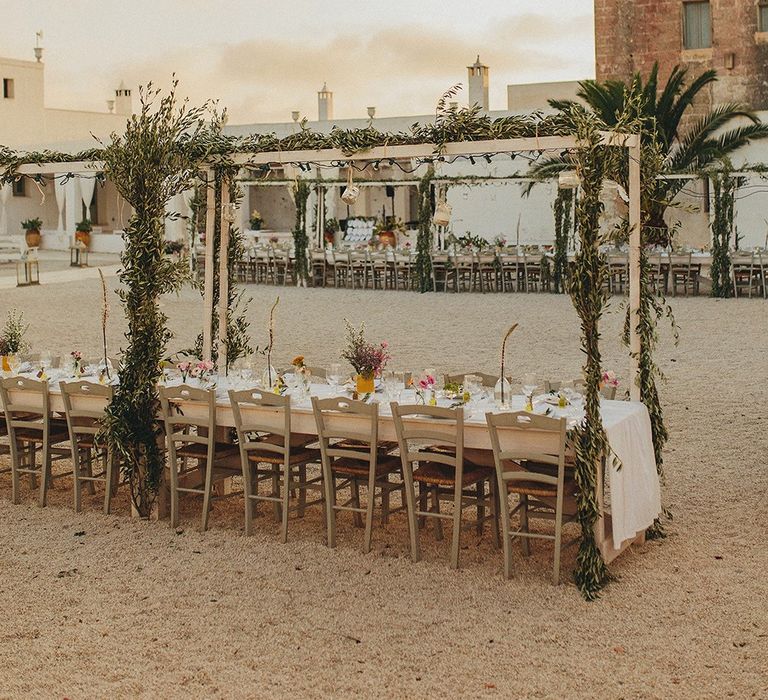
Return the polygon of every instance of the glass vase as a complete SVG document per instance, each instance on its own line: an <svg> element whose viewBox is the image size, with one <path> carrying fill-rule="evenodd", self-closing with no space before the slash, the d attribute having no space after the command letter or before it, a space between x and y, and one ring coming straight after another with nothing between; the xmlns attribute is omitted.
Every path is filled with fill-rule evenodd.
<svg viewBox="0 0 768 700"><path fill-rule="evenodd" d="M499 408L506 409L510 407L512 394L512 388L510 383L507 379L502 377L497 382L494 388L494 399L495 405Z"/></svg>

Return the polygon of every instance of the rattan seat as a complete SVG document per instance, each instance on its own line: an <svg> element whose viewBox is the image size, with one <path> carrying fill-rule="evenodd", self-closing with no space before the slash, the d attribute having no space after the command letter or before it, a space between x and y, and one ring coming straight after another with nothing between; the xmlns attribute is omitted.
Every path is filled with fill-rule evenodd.
<svg viewBox="0 0 768 700"><path fill-rule="evenodd" d="M284 456L273 452L261 452L257 450L249 450L247 454L249 461L257 464L261 463L281 465L285 462ZM302 449L304 450L291 451L288 460L290 465L305 464L305 463L319 461L320 457L320 452L316 449Z"/></svg>
<svg viewBox="0 0 768 700"><path fill-rule="evenodd" d="M454 486L456 479L456 473L454 468L450 466L438 463L428 462L419 462L418 468L413 471L413 481L427 484L441 486ZM468 464L462 475L462 487L466 487L472 485L488 478L488 470L473 468Z"/></svg>
<svg viewBox="0 0 768 700"><path fill-rule="evenodd" d="M15 432L16 438L18 442L41 444L43 443L43 433L37 430L25 428L17 428ZM65 426L51 425L51 430L48 436L48 440L50 444L54 444L64 442L68 440L68 433Z"/></svg>
<svg viewBox="0 0 768 700"><path fill-rule="evenodd" d="M176 454L181 457L185 457L199 459L207 459L208 449L207 445L199 443L189 443L176 448ZM217 441L215 445L215 452L217 460L229 457L238 453L238 448L234 445Z"/></svg>
<svg viewBox="0 0 768 700"><path fill-rule="evenodd" d="M518 481L507 483L507 492L543 498L557 498L557 485L550 486L536 482ZM572 480L565 480L564 485L564 496L575 494L577 490L576 482Z"/></svg>
<svg viewBox="0 0 768 700"><path fill-rule="evenodd" d="M341 474L359 477L368 477L370 467L367 461L341 457L333 460L331 466L333 472ZM397 473L400 469L400 457L386 456L380 455L377 460L375 472L376 476L392 473Z"/></svg>

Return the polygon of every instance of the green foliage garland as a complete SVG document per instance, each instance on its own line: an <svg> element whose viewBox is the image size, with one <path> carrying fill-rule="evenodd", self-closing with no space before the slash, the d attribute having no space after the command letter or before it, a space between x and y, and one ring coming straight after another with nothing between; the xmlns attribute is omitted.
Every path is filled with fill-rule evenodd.
<svg viewBox="0 0 768 700"><path fill-rule="evenodd" d="M552 278L553 282L552 291L556 293L562 293L566 291L568 269L567 251L569 234L571 229L571 211L573 204L573 189L558 188L557 194L554 205L555 225L555 245Z"/></svg>
<svg viewBox="0 0 768 700"><path fill-rule="evenodd" d="M423 293L432 290L433 286L432 273L431 254L433 243L432 218L432 181L435 176L434 168L430 165L427 171L420 181L418 189L419 197L418 222L418 232L416 250L416 272L418 281L419 291Z"/></svg>
<svg viewBox="0 0 768 700"><path fill-rule="evenodd" d="M714 218L711 227L712 233L711 296L725 298L732 297L734 292L731 276L731 262L729 250L730 241L733 230L734 206L734 195L737 184L737 180L727 171L712 174Z"/></svg>
<svg viewBox="0 0 768 700"><path fill-rule="evenodd" d="M595 599L610 577L595 539L594 527L600 516L597 488L597 470L602 468L602 461L607 452L608 445L601 418L599 388L602 374L599 344L600 335L599 323L606 300L605 282L607 274L607 259L598 251L601 243L600 219L603 209L600 195L609 157L608 148L600 146L597 125L574 109L573 114L581 145L575 155L576 169L582 181L583 189L576 211L580 241L569 289L573 303L581 322L581 343L585 358L583 372L585 383L585 422L572 431L572 440L575 450L575 478L578 486L577 503L582 536L577 557L576 583L585 598L589 600Z"/></svg>
<svg viewBox="0 0 768 700"><path fill-rule="evenodd" d="M204 109L189 109L176 101L175 81L170 93L163 97L151 85L141 92L141 111L129 119L123 136L112 135L110 144L101 153L106 173L114 183L119 193L134 209L124 233L125 250L121 257L120 289L118 294L125 308L128 329L125 334L128 345L123 353L120 380L104 420L104 433L130 482L133 503L141 516L149 516L163 474L164 458L158 414L159 404L156 386L160 371L160 364L172 334L166 327L167 317L160 311L158 300L161 295L178 291L186 278L186 262L169 260L163 255L166 204L173 196L190 187L196 174L195 163L180 144L199 135L203 129Z"/></svg>
<svg viewBox="0 0 768 700"><path fill-rule="evenodd" d="M298 178L294 186L294 196L296 212L295 226L293 232L293 237L295 253L295 271L297 282L305 287L309 278L309 267L307 255L307 249L309 241L306 231L307 200L310 194L310 186L308 181Z"/></svg>

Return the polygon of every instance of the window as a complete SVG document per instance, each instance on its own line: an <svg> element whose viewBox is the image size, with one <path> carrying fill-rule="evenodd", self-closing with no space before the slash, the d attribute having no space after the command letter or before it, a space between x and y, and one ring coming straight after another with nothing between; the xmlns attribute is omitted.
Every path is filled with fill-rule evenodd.
<svg viewBox="0 0 768 700"><path fill-rule="evenodd" d="M768 32L768 0L761 0L758 4L758 32Z"/></svg>
<svg viewBox="0 0 768 700"><path fill-rule="evenodd" d="M683 49L702 49L711 47L711 24L710 1L696 1L683 2Z"/></svg>
<svg viewBox="0 0 768 700"><path fill-rule="evenodd" d="M26 178L22 177L13 182L12 192L13 196L20 197L26 196Z"/></svg>
<svg viewBox="0 0 768 700"><path fill-rule="evenodd" d="M10 99L14 98L14 80L10 78L3 78L3 98Z"/></svg>

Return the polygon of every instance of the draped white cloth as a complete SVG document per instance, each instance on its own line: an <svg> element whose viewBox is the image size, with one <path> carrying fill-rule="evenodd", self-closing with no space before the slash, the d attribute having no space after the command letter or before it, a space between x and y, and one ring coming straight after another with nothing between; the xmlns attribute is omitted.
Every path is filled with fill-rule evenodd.
<svg viewBox="0 0 768 700"><path fill-rule="evenodd" d="M61 233L65 231L64 217L64 213L66 201L66 187L62 180L63 173L58 173L54 175L54 189L56 202L58 210L58 216L57 231Z"/></svg>
<svg viewBox="0 0 768 700"><path fill-rule="evenodd" d="M10 198L12 190L12 185L7 183L0 187L0 235L5 236L9 235L8 227L7 204Z"/></svg>
<svg viewBox="0 0 768 700"><path fill-rule="evenodd" d="M80 189L81 198L86 210L86 218L91 219L90 207L94 192L95 186L95 179L90 177L83 177L78 178Z"/></svg>

